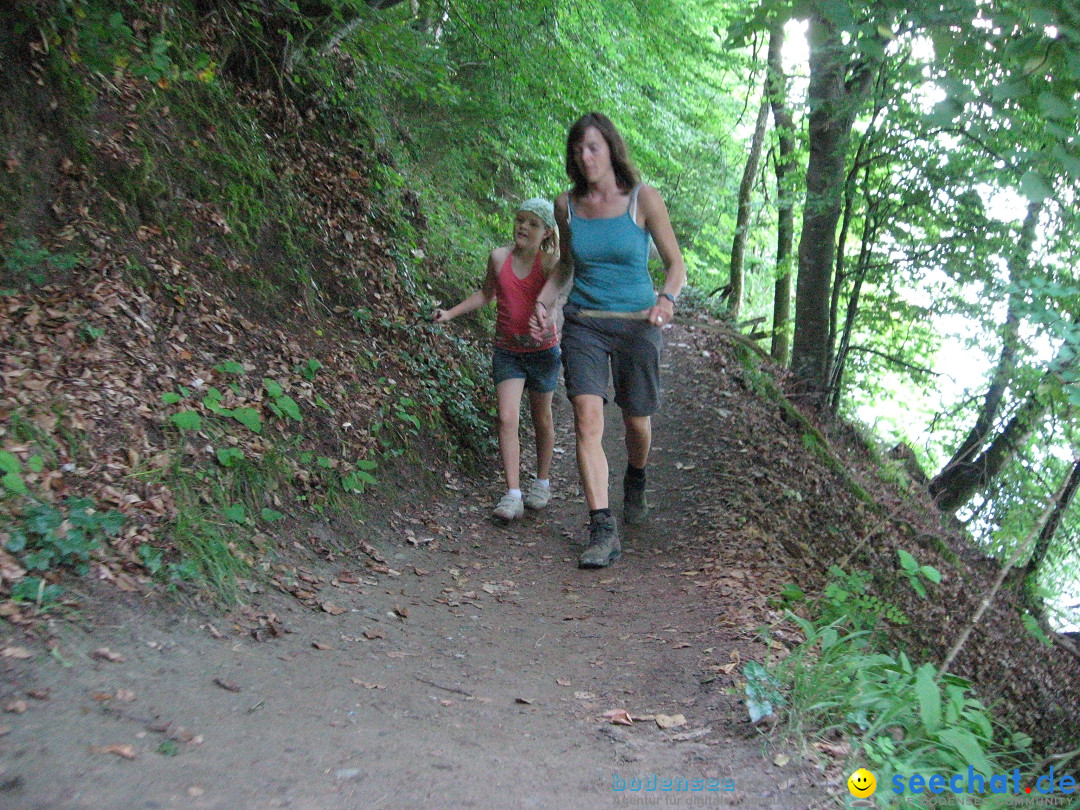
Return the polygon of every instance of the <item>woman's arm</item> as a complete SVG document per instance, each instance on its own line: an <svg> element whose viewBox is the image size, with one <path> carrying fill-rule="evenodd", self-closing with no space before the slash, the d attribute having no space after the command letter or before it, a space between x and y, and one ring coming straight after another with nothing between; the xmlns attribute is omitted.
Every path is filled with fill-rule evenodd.
<svg viewBox="0 0 1080 810"><path fill-rule="evenodd" d="M686 267L674 233L672 228L666 206L658 192L650 186L645 185L640 188L638 199L639 208L644 216L646 228L652 236L664 265L665 278L660 292L676 298L686 281ZM649 321L659 325L670 322L674 314L674 303L662 294L649 312Z"/></svg>
<svg viewBox="0 0 1080 810"><path fill-rule="evenodd" d="M500 265L500 259L504 260L507 248L498 248L490 253L486 273L480 289L453 307L448 310L436 309L434 315L434 321L442 323L451 321L459 315L468 314L489 304L495 298L496 283Z"/></svg>
<svg viewBox="0 0 1080 810"><path fill-rule="evenodd" d="M543 335L551 321L550 316L562 292L570 283L573 273L572 259L570 249L570 232L568 220L568 193L564 193L556 199L554 206L556 220L559 231L559 258L548 274L546 282L538 295L530 325L530 331L534 337L538 338Z"/></svg>

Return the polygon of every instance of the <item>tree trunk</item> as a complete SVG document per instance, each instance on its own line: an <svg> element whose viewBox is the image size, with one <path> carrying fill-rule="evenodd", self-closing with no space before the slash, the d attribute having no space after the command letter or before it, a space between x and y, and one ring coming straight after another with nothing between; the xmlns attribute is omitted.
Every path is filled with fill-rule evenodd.
<svg viewBox="0 0 1080 810"><path fill-rule="evenodd" d="M1029 600L1042 612L1041 602L1034 599L1036 578L1045 560L1054 536L1070 506L1080 484L1080 456L1076 456L1072 464L1071 470L1064 483L1057 493L1053 502L1051 511L1041 529L1033 547L1031 557L1023 568L1024 592Z"/></svg>
<svg viewBox="0 0 1080 810"><path fill-rule="evenodd" d="M768 80L766 76L766 87L761 99L750 149L739 188L737 222L732 247L730 266L728 308L732 320L737 321L742 301L744 285L745 250L750 222L752 191L760 160L769 111Z"/></svg>
<svg viewBox="0 0 1080 810"><path fill-rule="evenodd" d="M956 464L940 473L930 484L930 491L938 508L947 513L954 512L970 500L973 495L983 489L994 479L1032 433L1038 421L1048 408L1047 402L1038 395L1038 385L1019 408L1005 427L994 439L982 454L973 460ZM1050 377L1046 375L1043 382L1050 382Z"/></svg>
<svg viewBox="0 0 1080 810"><path fill-rule="evenodd" d="M872 66L868 63L859 64L849 82L846 77L853 57L837 29L818 12L811 17L809 27L810 59L810 79L808 89L810 153L806 181L807 193L798 255L799 270L796 288L796 309L792 367L810 392L817 395L821 405L827 385L829 346L831 283L836 253L836 233L846 175L845 166L854 118L869 88Z"/></svg>
<svg viewBox="0 0 1080 810"><path fill-rule="evenodd" d="M787 362L789 349L788 330L791 300L791 269L794 226L794 212L793 193L788 179L792 165L795 148L794 125L786 100L786 78L782 71L781 53L784 42L783 21L774 24L771 30L768 53L767 92L772 108L779 153L774 163L777 186L778 212L776 258L776 277L774 289L772 337L770 353L774 361L783 364Z"/></svg>
<svg viewBox="0 0 1080 810"><path fill-rule="evenodd" d="M1018 341L1019 316L1017 306L1023 299L1023 292L1009 293L1006 318L1003 327L1001 353L975 424L969 433L954 452L952 457L930 484L931 492L944 486L940 481L952 467L970 462L991 431L999 413L1005 392L1014 371ZM1036 225L1043 206L1043 202L1031 202L1028 206L1017 244L1009 263L1009 281L1017 281L1028 266Z"/></svg>

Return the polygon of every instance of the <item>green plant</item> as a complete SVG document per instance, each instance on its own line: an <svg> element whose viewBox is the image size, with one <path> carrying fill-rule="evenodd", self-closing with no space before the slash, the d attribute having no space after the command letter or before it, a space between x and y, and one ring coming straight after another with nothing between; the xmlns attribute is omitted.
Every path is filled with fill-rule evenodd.
<svg viewBox="0 0 1080 810"><path fill-rule="evenodd" d="M45 248L34 238L19 238L14 240L5 253L3 264L4 269L10 278L17 283L29 282L38 286L47 283L49 270L65 272L72 270L83 261L78 255L62 253L54 254Z"/></svg>
<svg viewBox="0 0 1080 810"><path fill-rule="evenodd" d="M309 358L306 363L299 364L294 368L294 372L298 373L303 377L309 381L314 379L317 371L323 368L323 364L315 358Z"/></svg>
<svg viewBox="0 0 1080 810"><path fill-rule="evenodd" d="M854 631L875 630L883 619L897 625L909 624L909 620L899 607L868 592L873 576L867 572L855 570L849 572L833 564L829 569L830 578L821 597L815 604L820 622L826 625L837 621L846 622Z"/></svg>
<svg viewBox="0 0 1080 810"><path fill-rule="evenodd" d="M901 574L905 577L912 588L920 598L925 598L927 593L921 579L922 578L937 585L941 580L941 573L931 565L921 565L907 550L899 549L897 551L901 565Z"/></svg>
<svg viewBox="0 0 1080 810"><path fill-rule="evenodd" d="M63 509L47 503L34 503L25 509L20 518L10 529L6 549L13 554L19 555L22 563L29 572L47 572L60 567L69 567L82 576L88 573L91 553L98 548L104 538L115 536L123 526L123 514L115 510L103 512L95 509L92 499L68 497L63 503ZM44 577L30 576L18 583L11 591L14 599L47 603L57 600L62 592L58 585L46 583Z"/></svg>

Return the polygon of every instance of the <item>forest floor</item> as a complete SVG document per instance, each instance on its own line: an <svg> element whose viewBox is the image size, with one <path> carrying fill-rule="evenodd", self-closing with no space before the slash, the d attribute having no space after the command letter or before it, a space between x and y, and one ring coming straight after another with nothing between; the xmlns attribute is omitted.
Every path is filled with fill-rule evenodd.
<svg viewBox="0 0 1080 810"><path fill-rule="evenodd" d="M586 510L577 482L570 411L561 390L556 395L557 451L553 480L557 495L548 509L504 527L488 517L502 486L498 476L473 481L443 471L439 488L428 475L377 497L364 523L293 523L286 555L307 589L288 593L266 581L249 584L243 605L227 613L157 595L143 596L100 583L81 594L79 611L5 638L0 697L7 710L0 731L0 808L7 810L95 808L213 808L223 810L454 807L596 808L654 804L691 807L806 808L842 805L846 772L749 722L739 674L744 663L785 653L784 644L765 645L760 629L778 618L769 596L822 570L822 561L796 556L805 521L786 521L783 509L763 503L759 492L776 488L779 499L801 505L803 495L770 478L753 435L763 431L778 441L776 414L767 414L702 332L677 326L667 329L665 406L656 418L648 494L654 508L648 526L624 530L624 557L605 570L579 570L575 562L586 536ZM617 409L609 405L607 432L614 508L621 515L622 428ZM625 710L633 725L612 722L610 710ZM683 790L660 791L666 778Z"/></svg>

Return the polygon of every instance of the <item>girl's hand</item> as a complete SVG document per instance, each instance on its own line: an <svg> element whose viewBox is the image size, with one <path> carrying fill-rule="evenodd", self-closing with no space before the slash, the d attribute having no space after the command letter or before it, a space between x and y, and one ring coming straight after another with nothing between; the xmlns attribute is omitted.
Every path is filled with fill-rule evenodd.
<svg viewBox="0 0 1080 810"><path fill-rule="evenodd" d="M529 321L529 326L530 334L534 339L539 341L543 339L548 328L550 321L548 310L546 306L538 300L535 304L533 313Z"/></svg>
<svg viewBox="0 0 1080 810"><path fill-rule="evenodd" d="M452 320L447 310L436 308L432 318L435 323L445 323Z"/></svg>

